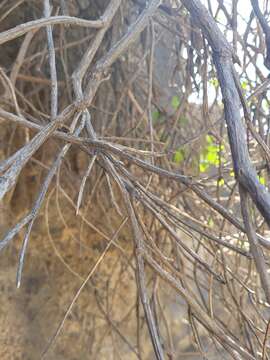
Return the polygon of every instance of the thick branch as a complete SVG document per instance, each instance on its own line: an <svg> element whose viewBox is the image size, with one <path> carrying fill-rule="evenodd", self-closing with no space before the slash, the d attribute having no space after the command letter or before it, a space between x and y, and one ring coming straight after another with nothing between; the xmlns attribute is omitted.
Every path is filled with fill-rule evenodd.
<svg viewBox="0 0 270 360"><path fill-rule="evenodd" d="M258 0L251 0L251 2L254 12L258 19L265 35L265 37L267 52L266 57L264 63L266 67L270 70L270 28L267 22L260 9L258 2Z"/></svg>
<svg viewBox="0 0 270 360"><path fill-rule="evenodd" d="M255 170L251 162L248 151L246 139L246 131L241 119L240 110L240 101L233 73L233 51L226 39L209 13L199 0L181 0L185 6L196 19L203 33L206 37L213 51L213 57L222 92L225 112L225 118L228 128L228 132L234 167L235 175L239 182L249 194L269 226L270 224L270 194L259 181Z"/></svg>

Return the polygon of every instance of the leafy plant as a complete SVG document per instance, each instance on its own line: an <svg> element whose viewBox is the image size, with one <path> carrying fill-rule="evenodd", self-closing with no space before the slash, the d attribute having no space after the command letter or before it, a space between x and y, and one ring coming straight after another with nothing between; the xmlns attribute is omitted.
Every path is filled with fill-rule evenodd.
<svg viewBox="0 0 270 360"><path fill-rule="evenodd" d="M172 97L171 104L175 111L176 110L177 110L180 105L180 100L178 96L176 95L175 95Z"/></svg>
<svg viewBox="0 0 270 360"><path fill-rule="evenodd" d="M173 162L178 163L176 164L180 164L185 158L185 153L184 149L178 149L175 153L173 158Z"/></svg>
<svg viewBox="0 0 270 360"><path fill-rule="evenodd" d="M222 145L216 144L215 140L213 136L208 135L207 134L206 139L207 144L200 155L200 161L199 166L200 172L205 172L210 168L208 167L213 166L218 167L220 164L221 160L225 160L224 159L220 157L220 151L224 150L224 146Z"/></svg>
<svg viewBox="0 0 270 360"><path fill-rule="evenodd" d="M214 77L210 79L209 82L209 83L215 87L216 89L219 85L219 82L217 78L215 77Z"/></svg>
<svg viewBox="0 0 270 360"><path fill-rule="evenodd" d="M266 185L266 180L264 176L260 176L260 174L258 177L259 181L262 185Z"/></svg>

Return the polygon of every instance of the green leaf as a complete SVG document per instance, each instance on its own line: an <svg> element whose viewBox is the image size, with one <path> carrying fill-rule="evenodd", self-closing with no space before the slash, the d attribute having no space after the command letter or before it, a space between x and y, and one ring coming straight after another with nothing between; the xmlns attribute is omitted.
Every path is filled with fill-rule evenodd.
<svg viewBox="0 0 270 360"><path fill-rule="evenodd" d="M199 167L200 172L202 173L206 172L207 168L208 170L209 165L203 162L200 162Z"/></svg>
<svg viewBox="0 0 270 360"><path fill-rule="evenodd" d="M216 145L208 145L207 147L207 151L213 153L218 153L219 151L219 147Z"/></svg>
<svg viewBox="0 0 270 360"><path fill-rule="evenodd" d="M175 153L173 158L173 162L177 163L178 164L182 162L184 160L185 156L185 151L182 149L178 149Z"/></svg>
<svg viewBox="0 0 270 360"><path fill-rule="evenodd" d="M242 80L244 81L241 81L241 86L243 90L247 90L248 82L246 80Z"/></svg>
<svg viewBox="0 0 270 360"><path fill-rule="evenodd" d="M215 87L216 89L219 85L219 82L217 78L215 77L214 77L210 79L209 82L209 83Z"/></svg>
<svg viewBox="0 0 270 360"><path fill-rule="evenodd" d="M209 167L209 166L213 166L218 167L221 163L225 161L225 159L221 156L220 155L221 151L224 149L224 145L220 145L216 143L216 141L214 137L210 135L206 135L206 138L207 146L202 149L200 156L200 170L201 172L205 172Z"/></svg>
<svg viewBox="0 0 270 360"><path fill-rule="evenodd" d="M199 169L199 171L203 173L207 171L206 170L209 168L209 164L205 158L205 157L202 153L200 156Z"/></svg>
<svg viewBox="0 0 270 360"><path fill-rule="evenodd" d="M221 178L218 180L218 184L220 187L224 185L225 183L224 179L222 178Z"/></svg>
<svg viewBox="0 0 270 360"><path fill-rule="evenodd" d="M217 153L215 152L213 152L209 151L207 155L207 158L206 158L209 163L213 165L217 165L215 164L219 163L219 158Z"/></svg>
<svg viewBox="0 0 270 360"><path fill-rule="evenodd" d="M262 185L266 185L266 180L263 176L259 176L259 181Z"/></svg>
<svg viewBox="0 0 270 360"><path fill-rule="evenodd" d="M159 119L161 114L160 113L158 110L154 110L152 113L152 118L154 122L155 120L155 122Z"/></svg>
<svg viewBox="0 0 270 360"><path fill-rule="evenodd" d="M208 144L212 145L214 143L214 139L213 136L209 135L206 135L206 140Z"/></svg>
<svg viewBox="0 0 270 360"><path fill-rule="evenodd" d="M172 98L171 103L172 107L176 110L177 110L180 104L180 101L178 96L174 95Z"/></svg>

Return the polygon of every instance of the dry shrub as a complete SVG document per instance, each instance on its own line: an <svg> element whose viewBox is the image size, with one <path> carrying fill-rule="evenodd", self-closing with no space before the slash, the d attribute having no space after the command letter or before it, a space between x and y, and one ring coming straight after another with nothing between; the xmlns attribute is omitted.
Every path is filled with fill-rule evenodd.
<svg viewBox="0 0 270 360"><path fill-rule="evenodd" d="M167 1L160 5L158 1L69 1L7 1L0 2L0 92L0 145L1 243L1 321L4 331L0 345L1 359L35 359L40 357L58 359L152 359L154 355L159 359L204 358L266 359L269 310L268 264L266 260L269 247L267 236L268 194L259 195L267 183L268 139L268 121L264 109L269 102L265 88L268 83L260 69L260 49L246 47L240 51L242 91L233 80L229 91L222 72L227 63L232 67L236 56L212 23L212 17L203 11L198 1ZM216 10L226 19L225 33L233 33L233 46L247 42L247 34L264 41L253 14L245 32L237 27L237 1L232 1L233 11L231 16L222 0ZM249 97L248 109L256 113L245 112L249 134L248 143L251 160L239 146L246 146L245 135L234 144L240 114L238 94L233 101L225 97L237 88L240 97ZM238 159L254 163L262 184L237 164ZM230 144L227 137L218 79L222 90ZM238 119L231 119L234 101L238 101ZM218 41L224 44L219 58ZM211 57L212 53L218 70L217 75ZM245 67L247 57L253 71ZM247 193L254 202L247 205ZM212 24L213 35L207 31Z"/></svg>

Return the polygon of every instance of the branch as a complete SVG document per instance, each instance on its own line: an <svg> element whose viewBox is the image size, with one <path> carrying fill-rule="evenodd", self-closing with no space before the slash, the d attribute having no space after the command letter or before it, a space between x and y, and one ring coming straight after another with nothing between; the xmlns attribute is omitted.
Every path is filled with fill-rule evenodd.
<svg viewBox="0 0 270 360"><path fill-rule="evenodd" d="M265 59L264 64L270 71L270 28L267 22L260 9L258 2L258 0L251 0L252 7L255 14L258 19L261 26L265 35L266 46L267 50L266 58Z"/></svg>
<svg viewBox="0 0 270 360"><path fill-rule="evenodd" d="M143 169L154 173L162 177L166 177L187 186L188 187L207 204L221 215L238 229L243 232L246 232L244 225L224 207L213 199L207 192L193 182L191 177L172 172L153 165L129 154L126 150L122 149L115 145L104 141L100 139L98 140L94 140L78 137L56 130L52 134L52 136L67 142L78 145L83 151L92 156L93 154L89 148L91 148L97 151L103 151L107 153L111 153L135 164ZM35 131L40 130L44 127L8 112L0 108L0 116L19 125L27 127ZM269 249L270 249L270 241L258 234L257 235L261 245ZM0 164L0 172L5 170L5 168L9 166L10 161L5 161Z"/></svg>
<svg viewBox="0 0 270 360"><path fill-rule="evenodd" d="M65 25L75 25L83 27L87 27L96 29L100 29L104 26L104 22L102 19L93 21L91 20L87 20L79 18L67 16L52 16L54 17L44 18L27 22L19 25L13 28L0 33L0 45L17 38L25 34L30 31L31 31L50 25L62 24Z"/></svg>
<svg viewBox="0 0 270 360"><path fill-rule="evenodd" d="M51 25L47 25L46 28L47 36L47 40L49 55L50 70L51 82L51 118L53 119L57 116L58 110L58 88L57 77L56 64L55 53L54 42L53 38L52 27ZM45 19L50 17L50 1L48 0L44 0L44 15Z"/></svg>
<svg viewBox="0 0 270 360"><path fill-rule="evenodd" d="M248 196L246 191L240 186L239 191L240 189L241 208L244 222L247 233L247 235L250 245L251 252L253 256L260 278L263 289L264 290L267 302L270 304L270 280L269 275L267 272L267 268L263 253L259 243L258 242L257 236L254 230L252 223L248 201Z"/></svg>
<svg viewBox="0 0 270 360"><path fill-rule="evenodd" d="M235 175L240 184L249 194L270 227L270 194L266 189L259 181L255 170L250 159L246 141L246 131L241 119L240 110L240 100L235 82L233 64L232 60L234 55L231 47L213 19L199 0L182 0L182 2L196 20L203 33L206 37L213 51L213 58L222 92L225 112L225 116L232 155Z"/></svg>

